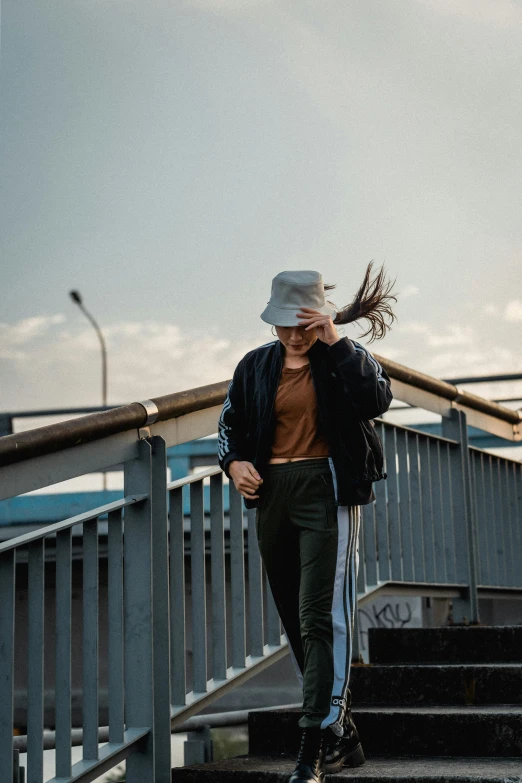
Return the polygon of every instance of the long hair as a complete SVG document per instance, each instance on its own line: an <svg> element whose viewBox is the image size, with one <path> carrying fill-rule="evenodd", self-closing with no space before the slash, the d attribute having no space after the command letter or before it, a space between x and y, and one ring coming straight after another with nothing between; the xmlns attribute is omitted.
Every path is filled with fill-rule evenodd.
<svg viewBox="0 0 522 783"><path fill-rule="evenodd" d="M336 317L332 320L336 324L344 324L366 319L370 322L370 328L359 337L363 337L371 332L372 335L370 341L383 338L396 317L392 310L388 300L398 301L396 297L388 292L396 281L385 283L383 267L370 283L370 275L373 263L373 259L368 265L363 281L352 302L338 311ZM335 288L337 284L325 285L323 290L328 291ZM384 321L385 315L391 319L389 325Z"/></svg>

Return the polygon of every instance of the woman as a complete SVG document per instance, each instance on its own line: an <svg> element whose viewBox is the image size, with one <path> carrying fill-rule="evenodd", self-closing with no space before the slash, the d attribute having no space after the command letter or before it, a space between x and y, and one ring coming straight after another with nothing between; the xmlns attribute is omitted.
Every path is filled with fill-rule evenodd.
<svg viewBox="0 0 522 783"><path fill-rule="evenodd" d="M371 420L388 410L392 399L389 376L377 361L360 343L338 335L335 325L367 318L371 323L372 339L383 337L386 330L383 313L395 318L386 300L393 298L383 284L383 270L370 285L371 262L353 303L339 311L325 299L325 291L335 287L323 285L321 274L313 271L282 272L273 279L271 297L260 318L275 327L278 339L247 353L235 369L219 422L218 438L219 464L243 497L247 508L256 508L256 526L261 555L303 692L301 748L290 783L323 782L325 772L339 771L343 765L358 766L365 760L350 710L349 679L355 611L360 506L375 500L372 482L385 478L382 445Z"/></svg>

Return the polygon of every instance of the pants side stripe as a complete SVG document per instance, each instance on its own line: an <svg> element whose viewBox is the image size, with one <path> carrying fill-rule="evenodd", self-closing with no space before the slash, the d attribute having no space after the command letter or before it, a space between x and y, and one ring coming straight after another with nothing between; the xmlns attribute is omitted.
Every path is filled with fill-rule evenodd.
<svg viewBox="0 0 522 783"><path fill-rule="evenodd" d="M334 675L333 680L332 696L341 696L345 682L346 670L347 640L349 621L348 609L345 598L346 590L347 557L350 550L349 540L351 536L349 506L339 506L337 510L338 538L336 568L332 604L333 656ZM340 706L332 704L329 713L321 723L321 727L324 728L336 722L342 713Z"/></svg>

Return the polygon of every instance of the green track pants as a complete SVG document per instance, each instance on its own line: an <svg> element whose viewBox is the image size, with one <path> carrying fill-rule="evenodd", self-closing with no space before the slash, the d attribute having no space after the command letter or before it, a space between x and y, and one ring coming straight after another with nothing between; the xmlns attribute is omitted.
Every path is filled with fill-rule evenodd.
<svg viewBox="0 0 522 783"><path fill-rule="evenodd" d="M358 536L360 521L360 506L337 506L334 480L328 458L315 458L296 462L268 465L264 473L259 506L256 511L256 527L261 555L283 627L288 640L296 673L303 690L303 707L299 723L301 727L330 726L336 734L342 733L352 653L352 642L357 598L356 581L358 566Z"/></svg>

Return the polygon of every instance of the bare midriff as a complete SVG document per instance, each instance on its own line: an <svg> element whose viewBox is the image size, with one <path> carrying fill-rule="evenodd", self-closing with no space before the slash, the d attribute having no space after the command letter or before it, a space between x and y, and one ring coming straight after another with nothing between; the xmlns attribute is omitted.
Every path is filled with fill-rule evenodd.
<svg viewBox="0 0 522 783"><path fill-rule="evenodd" d="M310 374L309 363L296 366L284 365L275 403L276 426L272 451L274 455L268 460L269 464L277 464L328 457L329 453L327 444L318 427L318 415L317 404Z"/></svg>

